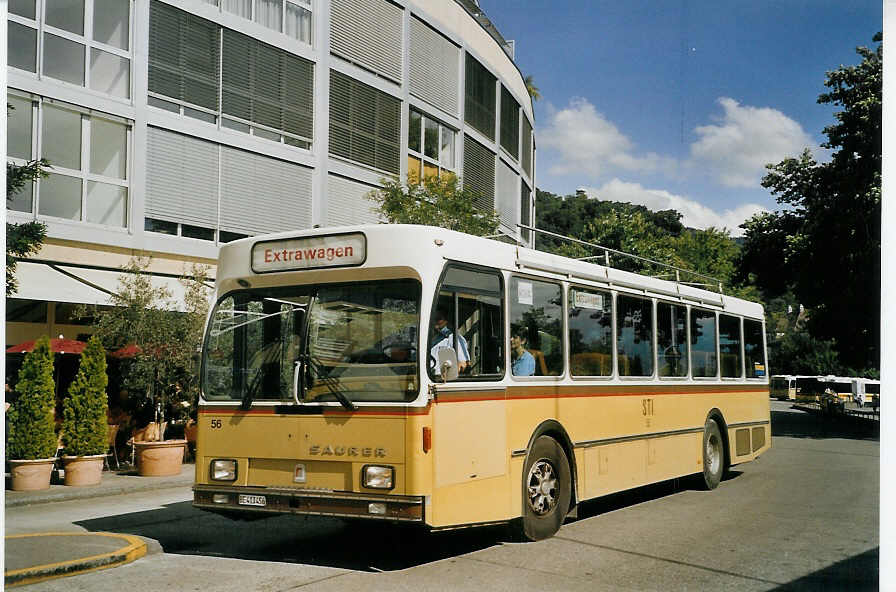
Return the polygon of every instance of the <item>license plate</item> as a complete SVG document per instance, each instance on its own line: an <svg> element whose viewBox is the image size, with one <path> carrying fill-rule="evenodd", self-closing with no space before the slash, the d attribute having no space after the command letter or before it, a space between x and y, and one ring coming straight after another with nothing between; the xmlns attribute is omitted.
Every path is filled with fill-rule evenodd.
<svg viewBox="0 0 896 592"><path fill-rule="evenodd" d="M242 494L238 496L238 504L241 505L262 506L262 507L266 505L266 501L265 496L259 495L246 495Z"/></svg>

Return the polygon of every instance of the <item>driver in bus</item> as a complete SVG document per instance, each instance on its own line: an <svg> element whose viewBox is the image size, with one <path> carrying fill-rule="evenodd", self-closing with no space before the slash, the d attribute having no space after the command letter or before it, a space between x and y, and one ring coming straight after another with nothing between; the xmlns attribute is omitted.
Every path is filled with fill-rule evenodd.
<svg viewBox="0 0 896 592"><path fill-rule="evenodd" d="M433 331L430 342L433 344L431 348L431 356L433 360L438 360L437 351L442 348L454 348L454 335L448 324L447 313L442 309L438 309L434 317L433 324ZM463 336L457 334L457 348L458 372L463 374L468 366L470 358L467 343ZM438 377L441 373L437 363L434 372Z"/></svg>

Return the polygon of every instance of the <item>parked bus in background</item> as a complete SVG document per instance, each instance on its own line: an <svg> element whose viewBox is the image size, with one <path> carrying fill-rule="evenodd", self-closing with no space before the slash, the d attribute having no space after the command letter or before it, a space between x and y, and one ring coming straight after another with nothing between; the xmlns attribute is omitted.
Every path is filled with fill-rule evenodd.
<svg viewBox="0 0 896 592"><path fill-rule="evenodd" d="M433 227L390 224L309 230L243 239L221 246L214 303L202 352L202 389L193 505L223 513L310 514L414 523L435 530L510 521L524 539L551 537L583 500L690 474L700 474L705 488L716 488L729 466L755 459L771 446L770 417L763 306L703 289Z"/></svg>
<svg viewBox="0 0 896 592"><path fill-rule="evenodd" d="M779 400L796 400L796 376L792 375L775 375L770 377L770 396Z"/></svg>
<svg viewBox="0 0 896 592"><path fill-rule="evenodd" d="M861 378L854 378L851 385L852 389L852 394L854 402L861 407L868 407L879 408L880 390L880 380Z"/></svg>

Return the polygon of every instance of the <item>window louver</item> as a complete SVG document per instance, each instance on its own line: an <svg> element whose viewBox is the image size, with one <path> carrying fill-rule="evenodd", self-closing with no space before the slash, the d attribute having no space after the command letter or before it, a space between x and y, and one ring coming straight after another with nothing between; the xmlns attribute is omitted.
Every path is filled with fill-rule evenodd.
<svg viewBox="0 0 896 592"><path fill-rule="evenodd" d="M330 153L385 171L398 174L400 166L400 100L336 71L331 71L330 82L330 130L329 147Z"/></svg>
<svg viewBox="0 0 896 592"><path fill-rule="evenodd" d="M489 72L474 58L470 54L466 54L465 81L465 121L494 141L495 135L496 94L495 88L496 78Z"/></svg>
<svg viewBox="0 0 896 592"><path fill-rule="evenodd" d="M400 83L402 70L403 9L385 0L332 0L330 8L331 19L330 26L330 44L332 52L346 59Z"/></svg>
<svg viewBox="0 0 896 592"><path fill-rule="evenodd" d="M154 0L151 4L149 43L148 91L171 97L184 102L214 110L218 109L218 72L219 54L218 27L213 23Z"/></svg>
<svg viewBox="0 0 896 592"><path fill-rule="evenodd" d="M463 182L465 188L471 190L478 195L474 199L477 207L488 212L494 211L495 179L495 155L486 147L466 135L464 141L464 159Z"/></svg>
<svg viewBox="0 0 896 592"><path fill-rule="evenodd" d="M450 41L417 18L412 18L410 36L410 61L409 66L410 92L416 96L445 111L454 115L458 114L458 104L459 48Z"/></svg>

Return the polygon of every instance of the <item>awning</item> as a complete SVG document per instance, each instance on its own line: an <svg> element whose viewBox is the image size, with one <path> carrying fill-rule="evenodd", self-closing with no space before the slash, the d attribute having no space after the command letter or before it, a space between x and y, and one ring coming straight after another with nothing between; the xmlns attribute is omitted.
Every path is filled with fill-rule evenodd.
<svg viewBox="0 0 896 592"><path fill-rule="evenodd" d="M66 265L37 263L19 261L17 265L17 277L19 281L19 289L14 297L27 299L88 304L112 304L110 294L119 292L121 276L127 272L70 266ZM150 281L154 288L163 287L167 289L174 304L174 310L186 311L185 299L186 289L177 277L150 275ZM211 287L207 291L211 296Z"/></svg>
<svg viewBox="0 0 896 592"><path fill-rule="evenodd" d="M44 263L37 263L22 261L17 261L15 276L18 282L18 289L11 297L32 300L39 300L85 304L111 304L109 292L89 285L65 274Z"/></svg>

